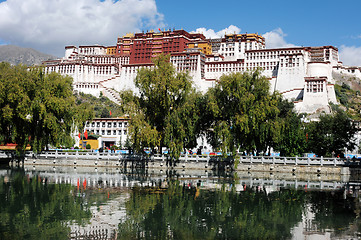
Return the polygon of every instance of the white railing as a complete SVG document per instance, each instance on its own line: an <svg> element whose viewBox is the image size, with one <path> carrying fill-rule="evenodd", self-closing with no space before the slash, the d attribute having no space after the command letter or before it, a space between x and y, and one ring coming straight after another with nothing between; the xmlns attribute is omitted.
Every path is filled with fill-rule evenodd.
<svg viewBox="0 0 361 240"><path fill-rule="evenodd" d="M240 159L240 163L247 163L254 164L252 163L265 164L281 164L288 165L286 164L295 165L319 165L321 166L326 165L331 166L329 165L338 166L343 165L345 164L343 160L342 159L332 158L325 158L321 157L319 158L297 157L275 157L253 156L246 156L248 157L241 156Z"/></svg>
<svg viewBox="0 0 361 240"><path fill-rule="evenodd" d="M180 158L179 159L180 161L189 162L187 161L196 162L209 162L211 156L207 155L197 155L181 154ZM155 154L153 158L158 161L166 161L168 156L160 154Z"/></svg>
<svg viewBox="0 0 361 240"><path fill-rule="evenodd" d="M153 161L167 161L167 155L158 154L146 156L136 155L131 155L120 153L102 152L69 152L53 151L51 152L45 152L37 155L38 158L53 159L61 158L64 159L75 159L94 160L98 159L109 160L124 160L135 161L143 159L147 159ZM321 157L319 158L297 157L279 157L257 156L239 156L239 163L256 164L268 164L299 165L303 165L312 166L316 165L321 166L340 166L345 165L344 160L336 158L325 158ZM199 155L181 154L179 161L182 162L191 162L196 163L200 162L207 163L217 157L208 155Z"/></svg>
<svg viewBox="0 0 361 240"><path fill-rule="evenodd" d="M62 152L57 151L53 152L45 152L37 155L38 158L46 158L44 159L52 158L59 159L57 158L74 159L80 159L89 160L100 159L115 160L119 160L125 156L119 153L102 152L104 153L98 152L78 152L80 151L72 152Z"/></svg>

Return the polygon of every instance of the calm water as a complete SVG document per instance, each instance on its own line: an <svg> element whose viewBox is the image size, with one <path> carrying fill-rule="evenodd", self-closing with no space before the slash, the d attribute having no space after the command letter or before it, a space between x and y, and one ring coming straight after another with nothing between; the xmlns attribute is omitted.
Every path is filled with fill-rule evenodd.
<svg viewBox="0 0 361 240"><path fill-rule="evenodd" d="M324 181L318 176L311 180L303 180L294 176L287 179L274 176L260 178L251 173L239 173L235 176L231 174L221 176L213 173L195 172L190 173L130 171L102 169L42 168L21 170L7 169L0 169L0 239L178 239L358 239L361 235L359 188L358 182Z"/></svg>

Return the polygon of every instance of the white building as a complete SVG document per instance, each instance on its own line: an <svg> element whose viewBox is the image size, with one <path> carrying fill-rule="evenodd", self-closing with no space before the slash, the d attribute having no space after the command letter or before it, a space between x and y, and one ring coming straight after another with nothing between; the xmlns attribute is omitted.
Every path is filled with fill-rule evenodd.
<svg viewBox="0 0 361 240"><path fill-rule="evenodd" d="M329 103L337 103L334 88L335 81L332 77L332 72L346 73L361 78L360 68L346 68L339 62L338 49L332 46L310 47L301 47L270 49L265 49L265 41L263 37L257 34L228 34L224 38L207 40L212 46L212 54L206 55L201 49L189 48L181 52L172 52L170 61L178 71L188 71L197 89L204 92L210 87L214 86L221 76L233 72L253 71L259 68L263 70L263 74L269 79L271 87L270 91L279 91L286 99L293 100L297 111L306 113L325 112L330 112ZM150 68L154 67L151 63L135 64L130 63L132 51L130 46L127 54L119 55L108 55L105 47L96 45L94 46L67 46L65 52L65 58L56 60L43 62L47 72L55 71L73 77L74 81L73 86L76 91L92 94L98 96L101 92L112 100L118 103L116 90L131 89L136 91L134 81L138 70L143 67ZM133 54L139 54L139 49L135 49Z"/></svg>
<svg viewBox="0 0 361 240"><path fill-rule="evenodd" d="M54 60L44 62L46 72L57 72L63 75L67 75L73 77L73 88L75 91L82 92L96 96L99 96L100 92L107 96L112 100L114 100L114 91L111 89L120 90L116 80L119 79L120 75L121 66L125 64L129 63L129 57L125 57L110 55L106 54L106 48L102 46L81 46L80 47L70 46L65 47L65 58Z"/></svg>
<svg viewBox="0 0 361 240"><path fill-rule="evenodd" d="M100 136L98 139L98 148L105 147L109 147L113 145L120 146L124 146L126 142L128 135L129 118L94 118L91 122L87 121L85 125L84 132L87 131L88 134L94 134ZM79 142L77 142L76 145L79 146Z"/></svg>

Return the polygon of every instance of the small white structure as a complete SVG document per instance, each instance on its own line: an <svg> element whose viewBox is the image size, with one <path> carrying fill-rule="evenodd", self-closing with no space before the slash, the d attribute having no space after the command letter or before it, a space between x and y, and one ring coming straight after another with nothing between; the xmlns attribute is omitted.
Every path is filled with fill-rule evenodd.
<svg viewBox="0 0 361 240"><path fill-rule="evenodd" d="M128 132L129 118L97 118L90 122L86 122L84 131L85 133L85 129L88 133L88 134L92 133L100 136L98 139L99 143L99 147L109 147L113 145L124 146L125 143L128 136Z"/></svg>

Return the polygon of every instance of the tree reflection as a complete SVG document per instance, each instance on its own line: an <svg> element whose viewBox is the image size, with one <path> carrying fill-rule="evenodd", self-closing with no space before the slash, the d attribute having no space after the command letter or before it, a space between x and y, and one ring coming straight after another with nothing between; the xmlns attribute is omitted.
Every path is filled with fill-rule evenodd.
<svg viewBox="0 0 361 240"><path fill-rule="evenodd" d="M305 197L305 192L293 190L284 190L267 194L263 191L258 191L250 189L240 193L223 189L219 190L202 190L192 187L181 185L176 181L170 181L167 189L155 188L137 188L133 189L130 199L126 204L128 219L119 225L119 238L124 239L140 238L161 239L173 238L178 239L212 239L216 238L241 239L284 239L290 237L291 228L298 222L302 220L302 214Z"/></svg>
<svg viewBox="0 0 361 240"><path fill-rule="evenodd" d="M47 184L45 180L38 177L30 178L18 171L13 174L10 181L5 177L0 178L0 239L69 239L70 229L67 225L68 222L74 220L79 223L83 223L83 219L89 219L91 214L83 205L83 200L80 198L75 198L72 194L73 186L64 184Z"/></svg>
<svg viewBox="0 0 361 240"><path fill-rule="evenodd" d="M339 191L340 192L315 192L310 195L311 210L315 215L313 222L317 227L319 229L322 231L326 229L335 229L336 234L347 229L355 218L356 214L355 204L354 199L350 197L345 199L344 200L343 192Z"/></svg>

